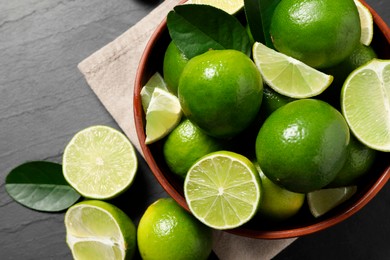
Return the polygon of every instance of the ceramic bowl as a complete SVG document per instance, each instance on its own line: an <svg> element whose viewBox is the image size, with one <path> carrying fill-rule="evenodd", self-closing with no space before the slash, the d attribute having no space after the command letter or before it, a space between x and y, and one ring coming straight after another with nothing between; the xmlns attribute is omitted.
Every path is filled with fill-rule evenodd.
<svg viewBox="0 0 390 260"><path fill-rule="evenodd" d="M390 176L390 153L380 153L377 157L374 165L364 180L359 183L357 192L352 198L321 217L315 218L311 215L306 204L297 215L290 219L279 224L265 223L259 223L255 221L251 221L244 225L238 228L226 231L237 235L254 238L269 239L276 239L302 236L323 230L343 221L360 210L383 188ZM145 158L151 170L158 181L169 195L179 203L184 208L189 210L184 197L183 188L183 181L174 175L168 168L164 160L162 150L162 142L157 142L150 145L145 145L145 115L142 108L140 90L150 77L157 71L162 72L163 56L170 40L165 19L154 32L145 49L139 65L136 77L134 92L134 112L136 129L140 144ZM372 13L374 18L374 38L372 45L379 57L383 59L390 59L390 29L372 8L367 6Z"/></svg>

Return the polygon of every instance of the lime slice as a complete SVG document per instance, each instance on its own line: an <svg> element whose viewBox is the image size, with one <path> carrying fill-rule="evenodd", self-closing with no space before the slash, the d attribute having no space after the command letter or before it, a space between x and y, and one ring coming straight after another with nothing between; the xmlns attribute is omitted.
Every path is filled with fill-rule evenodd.
<svg viewBox="0 0 390 260"><path fill-rule="evenodd" d="M390 60L384 60L374 59L355 70L349 75L344 84L341 93L341 104L343 114L351 130L357 139L367 146L373 149L386 152L390 152Z"/></svg>
<svg viewBox="0 0 390 260"><path fill-rule="evenodd" d="M186 201L191 211L196 218L208 226L220 230L231 229L242 225L250 220L255 214L258 208L261 194L260 179L255 167L246 157L232 152L222 151L218 151L207 155L198 160L189 170L186 177L184 185L184 190Z"/></svg>
<svg viewBox="0 0 390 260"><path fill-rule="evenodd" d="M136 229L131 219L125 213L115 206L103 201L92 200L78 203L68 209L65 215L66 241L72 253L74 259L93 259L97 260L110 259L131 259L135 251L136 243Z"/></svg>
<svg viewBox="0 0 390 260"><path fill-rule="evenodd" d="M325 74L305 64L300 61L274 50L258 42L256 42L253 47L253 58L265 82L275 91L283 95L294 98L306 98L315 96L323 92L333 81L333 76Z"/></svg>
<svg viewBox="0 0 390 260"><path fill-rule="evenodd" d="M128 188L131 184L137 171L138 163L134 148L124 134L110 127L97 125L89 127L77 133L66 146L63 157L63 173L65 178L72 187L85 197L99 199L106 199L114 197L118 195Z"/></svg>
<svg viewBox="0 0 390 260"><path fill-rule="evenodd" d="M354 0L358 10L360 20L361 28L361 40L360 38L361 43L367 46L371 44L373 37L373 18L371 13L368 8L363 5L359 0Z"/></svg>
<svg viewBox="0 0 390 260"><path fill-rule="evenodd" d="M146 112L150 102L151 97L156 87L157 88L158 88L168 91L167 85L163 78L159 72L156 72L148 81L145 85L141 90L140 94L141 96L142 104L145 114Z"/></svg>
<svg viewBox="0 0 390 260"><path fill-rule="evenodd" d="M332 209L344 202L350 198L355 194L357 190L357 186L346 186L348 187L331 188L327 189L323 189L307 193L307 199L310 211L314 217L319 217L330 211Z"/></svg>
<svg viewBox="0 0 390 260"><path fill-rule="evenodd" d="M180 121L182 114L180 103L177 97L167 91L163 90L159 88L156 88L153 93L146 114L146 138L145 143L150 144L159 140L164 137L168 134L177 126Z"/></svg>
<svg viewBox="0 0 390 260"><path fill-rule="evenodd" d="M241 10L244 6L244 0L190 0L185 3L190 4L201 4L210 5L223 10L224 11L230 14L234 14Z"/></svg>

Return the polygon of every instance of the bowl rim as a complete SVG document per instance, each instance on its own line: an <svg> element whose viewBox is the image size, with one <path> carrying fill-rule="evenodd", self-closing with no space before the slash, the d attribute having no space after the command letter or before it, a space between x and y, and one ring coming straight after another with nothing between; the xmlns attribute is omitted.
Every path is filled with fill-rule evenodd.
<svg viewBox="0 0 390 260"><path fill-rule="evenodd" d="M166 16L152 34L142 54L136 74L133 97L135 126L137 135L143 155L153 174L159 183L168 194L181 206L188 211L190 211L185 199L168 180L164 175L153 156L151 149L144 143L145 139L143 112L141 102L140 91L142 87L143 76L146 71L146 65L148 62L149 54L155 45L158 39L165 33L166 25ZM233 234L246 237L260 239L279 239L299 237L318 232L333 226L345 220L356 213L375 197L379 191L383 188L390 178L390 165L388 165L373 184L354 204L341 214L338 214L309 225L278 230L254 230L243 227L223 231ZM380 30L388 44L390 45L390 28L378 14L364 0L360 0L370 11L373 17L374 23ZM179 5L187 1L181 0Z"/></svg>

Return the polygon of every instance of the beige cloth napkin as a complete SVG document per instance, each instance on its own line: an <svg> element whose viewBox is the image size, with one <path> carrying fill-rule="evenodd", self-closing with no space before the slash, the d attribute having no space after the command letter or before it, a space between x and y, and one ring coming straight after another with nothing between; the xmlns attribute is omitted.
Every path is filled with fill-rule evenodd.
<svg viewBox="0 0 390 260"><path fill-rule="evenodd" d="M166 16L173 7L179 3L179 0L166 0L155 9L148 15L116 39L99 50L81 62L78 66L79 70L83 73L89 85L103 104L138 150L142 154L135 130L135 126L133 114L133 90L135 77L138 64L146 44L154 30ZM296 239L294 238L290 239L272 240L266 240L246 238L234 235L224 232L216 231L214 234L214 251L219 258L223 260L238 259L271 259L291 243Z"/></svg>

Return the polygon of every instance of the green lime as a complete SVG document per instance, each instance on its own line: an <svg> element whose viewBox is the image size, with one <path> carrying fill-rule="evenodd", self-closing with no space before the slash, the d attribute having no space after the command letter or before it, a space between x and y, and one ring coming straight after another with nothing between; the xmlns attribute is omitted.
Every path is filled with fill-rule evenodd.
<svg viewBox="0 0 390 260"><path fill-rule="evenodd" d="M331 210L349 199L355 194L357 190L357 186L350 186L346 187L332 188L326 189L322 189L307 193L307 199L310 211L314 217L319 217L323 215Z"/></svg>
<svg viewBox="0 0 390 260"><path fill-rule="evenodd" d="M371 43L373 38L374 31L373 26L373 18L371 13L368 8L363 5L359 0L354 0L355 3L357 7L359 15L361 28L361 35L360 42L368 47Z"/></svg>
<svg viewBox="0 0 390 260"><path fill-rule="evenodd" d="M184 53L180 51L176 45L171 41L167 48L164 56L163 67L163 75L169 89L173 94L177 94L177 90L180 76L185 66L188 62L188 60Z"/></svg>
<svg viewBox="0 0 390 260"><path fill-rule="evenodd" d="M303 99L288 103L271 114L266 120L260 129L256 141L256 154L257 160L264 174L276 184L294 192L305 193L321 188L327 185L334 179L345 163L347 151L347 147L350 137L348 127L342 115L334 108L328 104L322 101L313 99Z"/></svg>
<svg viewBox="0 0 390 260"><path fill-rule="evenodd" d="M188 212L183 209L171 198L161 198L149 206L143 215L139 223L137 233L139 251L142 259L149 260L156 259L160 260L183 259L192 259L196 260L207 259L212 249L212 233L210 229L201 223Z"/></svg>
<svg viewBox="0 0 390 260"><path fill-rule="evenodd" d="M190 120L186 119L177 126L168 136L163 146L163 153L166 162L171 171L180 176L184 179L190 167L194 164L196 160L209 153L219 150L222 146L220 141L212 137L207 135L196 126Z"/></svg>
<svg viewBox="0 0 390 260"><path fill-rule="evenodd" d="M341 94L341 102L342 112L352 132L358 140L367 146L373 149L386 152L390 152L390 76L390 60L384 60L375 59L365 64L352 72L346 80L343 86Z"/></svg>
<svg viewBox="0 0 390 260"><path fill-rule="evenodd" d="M131 219L125 213L115 206L106 202L95 200L84 201L74 205L68 209L65 215L66 241L72 252L73 258L77 260L88 259L104 260L109 259L117 260L124 259L131 259L135 251L136 245L136 229Z"/></svg>
<svg viewBox="0 0 390 260"><path fill-rule="evenodd" d="M283 95L294 98L305 98L314 96L321 93L332 83L333 77L308 66L302 62L270 48L260 43L256 42L253 47L253 58L265 82L275 91Z"/></svg>
<svg viewBox="0 0 390 260"><path fill-rule="evenodd" d="M267 116L268 116L274 111L292 101L297 100L278 93L272 89L266 86L263 91L263 98L261 108L261 112Z"/></svg>
<svg viewBox="0 0 390 260"><path fill-rule="evenodd" d="M156 72L148 81L142 88L140 93L142 102L143 109L146 114L147 110L147 109L150 103L151 98L155 88L160 88L164 90L168 91L166 83L163 78L159 72Z"/></svg>
<svg viewBox="0 0 390 260"><path fill-rule="evenodd" d="M262 101L262 92L263 88L261 76L255 65L251 59L241 52L234 50L211 50L204 53L191 59L183 70L179 83L178 95L184 114L194 123L208 134L215 137L226 138L232 137L247 128L257 115Z"/></svg>
<svg viewBox="0 0 390 260"><path fill-rule="evenodd" d="M102 199L106 199L114 197L126 190L131 184L137 171L138 163L134 147L127 138L127 137L120 132L110 127L97 125L89 127L80 131L70 140L65 149L63 157L63 173L65 178L70 185L83 196L89 198Z"/></svg>
<svg viewBox="0 0 390 260"><path fill-rule="evenodd" d="M184 183L184 192L187 204L195 217L208 226L213 228L222 230L235 228L240 226L252 219L256 213L259 205L261 194L261 187L259 175L253 163L243 156L236 153L224 151L219 151L207 155L198 160L189 170Z"/></svg>
<svg viewBox="0 0 390 260"><path fill-rule="evenodd" d="M230 1L222 0L188 0L187 3L190 4L201 4L210 5L223 10L224 11L230 14L235 14L241 10L244 6L244 0L228 0Z"/></svg>
<svg viewBox="0 0 390 260"><path fill-rule="evenodd" d="M271 37L274 45L277 50L296 59L300 60L310 66L317 68L324 68L333 66L345 59L355 48L360 41L361 31L359 14L356 6L353 0L334 1L324 0L282 0L276 7L271 20L270 29Z"/></svg>

